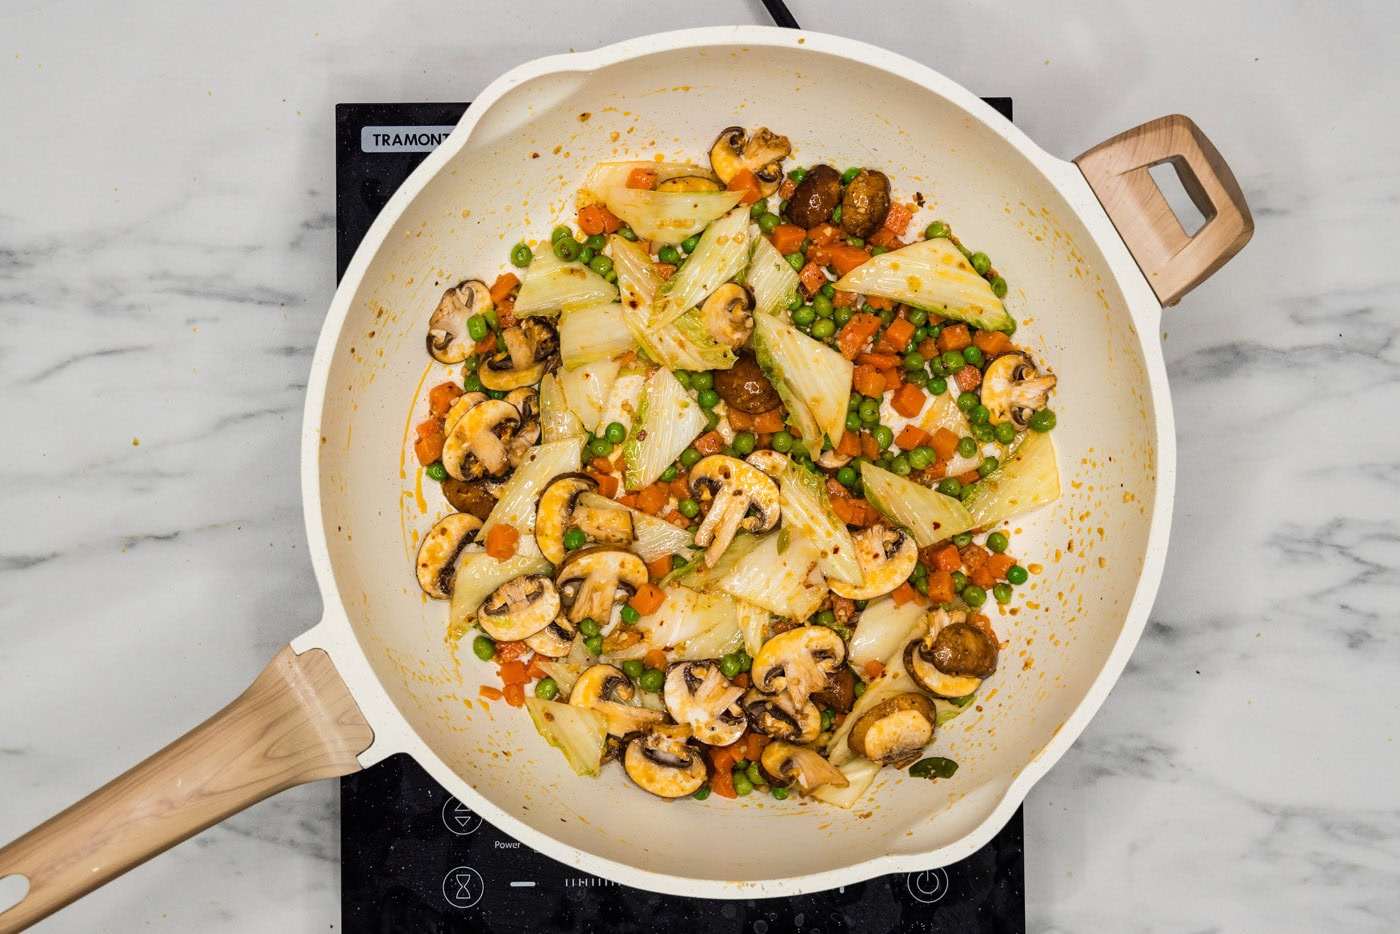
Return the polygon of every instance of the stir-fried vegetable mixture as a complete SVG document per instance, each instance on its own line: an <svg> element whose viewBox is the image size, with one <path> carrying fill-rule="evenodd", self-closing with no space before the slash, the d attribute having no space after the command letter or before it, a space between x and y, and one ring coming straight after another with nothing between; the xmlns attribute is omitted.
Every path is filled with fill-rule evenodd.
<svg viewBox="0 0 1400 934"><path fill-rule="evenodd" d="M987 603L1008 604L1029 573L1016 559L1006 521L1059 495L1049 398L1056 381L1013 341L1006 282L987 255L964 246L944 219L913 227L920 208L897 200L889 177L868 167L793 166L786 137L733 126L718 135L708 166L639 162L599 163L578 189L576 222L509 253L517 272L449 287L429 320L427 350L455 376L432 388L413 448L453 509L424 536L415 569L425 593L451 602L450 639L468 639L478 659L496 664L501 686L480 688L484 696L527 708L536 728L584 776L615 759L637 785L658 796L807 795L850 808L882 767L907 768L914 777L948 778L957 763L926 753L944 723L970 705L1008 644L986 615Z"/></svg>

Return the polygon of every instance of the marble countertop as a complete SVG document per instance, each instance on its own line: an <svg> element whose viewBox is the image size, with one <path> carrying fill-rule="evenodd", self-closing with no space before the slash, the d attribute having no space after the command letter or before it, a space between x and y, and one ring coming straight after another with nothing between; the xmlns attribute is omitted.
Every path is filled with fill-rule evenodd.
<svg viewBox="0 0 1400 934"><path fill-rule="evenodd" d="M1174 532L1157 606L1131 665L1086 734L1026 801L1026 910L1031 931L1384 931L1400 916L1400 635L1400 437L1384 427L1400 398L1395 247L1400 240L1400 133L1390 120L1400 69L1390 43L1400 26L1400 6L1184 1L1166 8L1111 2L889 4L876 16L853 16L850 3L791 2L804 27L851 35L924 61L980 94L1013 96L1018 124L1050 153L1067 158L1132 125L1171 111L1192 115L1235 168L1257 220L1253 243L1213 279L1164 314L1165 351L1180 438ZM325 3L123 4L17 0L0 8L0 675L0 841L9 840L128 767L237 695L276 651L320 614L301 518L298 466L300 413L315 339L334 286L333 105L341 101L468 100L503 69L539 56L675 26L767 22L760 3L719 0L678 12L674 4ZM339 925L337 800L334 782L288 791L198 836L43 923L42 931L328 931Z"/></svg>

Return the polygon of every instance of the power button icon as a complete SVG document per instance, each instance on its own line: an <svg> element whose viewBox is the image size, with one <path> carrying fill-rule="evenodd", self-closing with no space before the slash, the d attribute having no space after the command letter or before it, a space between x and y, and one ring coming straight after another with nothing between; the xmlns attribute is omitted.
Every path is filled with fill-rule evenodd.
<svg viewBox="0 0 1400 934"><path fill-rule="evenodd" d="M949 880L946 870L941 868L914 873L910 873L907 880L907 887L912 897L920 903L929 904L937 902L943 898L949 889Z"/></svg>

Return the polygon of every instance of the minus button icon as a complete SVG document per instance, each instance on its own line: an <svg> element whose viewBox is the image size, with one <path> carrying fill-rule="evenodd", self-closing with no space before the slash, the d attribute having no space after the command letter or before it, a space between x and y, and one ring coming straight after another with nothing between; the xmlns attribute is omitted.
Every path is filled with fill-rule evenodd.
<svg viewBox="0 0 1400 934"><path fill-rule="evenodd" d="M513 888L524 888L535 887L537 883L534 881L525 880L527 881L512 881L509 885Z"/></svg>

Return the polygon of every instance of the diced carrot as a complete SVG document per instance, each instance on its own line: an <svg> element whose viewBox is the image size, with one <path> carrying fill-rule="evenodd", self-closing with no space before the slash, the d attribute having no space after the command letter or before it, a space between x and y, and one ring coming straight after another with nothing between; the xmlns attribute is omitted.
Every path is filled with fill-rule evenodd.
<svg viewBox="0 0 1400 934"><path fill-rule="evenodd" d="M425 467L440 460L445 443L445 436L439 428L434 433L418 438L415 442L414 447L415 455L420 465ZM439 425L435 421L433 425Z"/></svg>
<svg viewBox="0 0 1400 934"><path fill-rule="evenodd" d="M666 599L664 591L649 582L640 586L636 592L629 601L629 605L639 613L645 616L656 612L662 606Z"/></svg>
<svg viewBox="0 0 1400 934"><path fill-rule="evenodd" d="M637 501L637 509L652 515L658 515L666 504L669 498L669 491L667 487L661 484L653 484L638 492Z"/></svg>
<svg viewBox="0 0 1400 934"><path fill-rule="evenodd" d="M511 271L498 276L489 290L493 303L503 302L515 288L521 284L521 280Z"/></svg>
<svg viewBox="0 0 1400 934"><path fill-rule="evenodd" d="M769 740L768 736L760 732L752 731L747 734L746 745L746 758L751 762L757 762Z"/></svg>
<svg viewBox="0 0 1400 934"><path fill-rule="evenodd" d="M863 396L878 398L884 393L885 381L879 370L874 365L863 364L855 367L853 374L852 383L854 389Z"/></svg>
<svg viewBox="0 0 1400 934"><path fill-rule="evenodd" d="M871 460L876 460L880 457L881 449L870 432L861 432L861 455Z"/></svg>
<svg viewBox="0 0 1400 934"><path fill-rule="evenodd" d="M851 431L847 430L842 434L841 439L836 448L837 454L846 457L855 457L861 454L860 438L858 432Z"/></svg>
<svg viewBox="0 0 1400 934"><path fill-rule="evenodd" d="M854 308L859 306L860 302L858 293L844 290L836 290L832 300L834 308Z"/></svg>
<svg viewBox="0 0 1400 934"><path fill-rule="evenodd" d="M654 648L647 651L643 658L644 664L648 667L658 670L664 670L667 666L667 658L664 652L658 648Z"/></svg>
<svg viewBox="0 0 1400 934"><path fill-rule="evenodd" d="M498 642L496 646L496 653L495 660L501 663L507 662L524 656L531 651L526 643L519 640Z"/></svg>
<svg viewBox="0 0 1400 934"><path fill-rule="evenodd" d="M990 573L998 580L1005 580L1007 573L1011 567L1015 565L1015 559L1004 553L992 553L987 561L986 566Z"/></svg>
<svg viewBox="0 0 1400 934"><path fill-rule="evenodd" d="M965 324L958 324L943 327L940 333L937 342L939 349L944 352L963 349L971 344L971 340L968 328Z"/></svg>
<svg viewBox="0 0 1400 934"><path fill-rule="evenodd" d="M488 334L488 336L477 342L474 346L474 353L478 355L488 355L496 352L496 336L492 334Z"/></svg>
<svg viewBox="0 0 1400 934"><path fill-rule="evenodd" d="M996 584L996 577L988 568L984 563L983 565L975 569L970 570L967 574L969 581L985 590L989 590Z"/></svg>
<svg viewBox="0 0 1400 934"><path fill-rule="evenodd" d="M955 453L960 439L958 435L946 428L940 426L932 435L930 445L939 459L945 461L950 460Z"/></svg>
<svg viewBox="0 0 1400 934"><path fill-rule="evenodd" d="M982 373L978 368L969 364L962 367L954 373L954 380L960 392L971 392L980 386L982 379Z"/></svg>
<svg viewBox="0 0 1400 934"><path fill-rule="evenodd" d="M663 518L668 522L682 529L689 529L692 522L676 509L671 509Z"/></svg>
<svg viewBox="0 0 1400 934"><path fill-rule="evenodd" d="M526 664L517 659L506 662L498 667L498 673L503 684L508 685L512 684L523 683L529 680Z"/></svg>
<svg viewBox="0 0 1400 934"><path fill-rule="evenodd" d="M890 592L895 605L900 606L914 599L917 595L917 591L906 581Z"/></svg>
<svg viewBox="0 0 1400 934"><path fill-rule="evenodd" d="M728 769L717 769L710 774L709 785L714 794L730 799L737 799L737 794L733 782L732 770Z"/></svg>
<svg viewBox="0 0 1400 934"><path fill-rule="evenodd" d="M688 485L688 480L686 476L682 474L678 474L668 485L669 492L679 500L684 499L690 496L691 492Z"/></svg>
<svg viewBox="0 0 1400 934"><path fill-rule="evenodd" d="M928 598L935 603L942 603L953 602L955 595L954 582L950 571L942 570L931 570L928 575Z"/></svg>
<svg viewBox="0 0 1400 934"><path fill-rule="evenodd" d="M989 618L984 614L978 613L969 620L969 622L986 632L994 641L1000 643L1000 640L992 626Z"/></svg>
<svg viewBox="0 0 1400 934"><path fill-rule="evenodd" d="M778 197L781 199L789 199L796 190L797 183L788 178L784 178L778 190Z"/></svg>
<svg viewBox="0 0 1400 934"><path fill-rule="evenodd" d="M674 264L657 262L653 264L654 269L659 277L664 280L669 280L676 272L678 267Z"/></svg>
<svg viewBox="0 0 1400 934"><path fill-rule="evenodd" d="M828 476L825 481L825 487L829 498L848 498L852 496L851 491L843 485L833 476Z"/></svg>
<svg viewBox="0 0 1400 934"><path fill-rule="evenodd" d="M905 242L888 229L880 229L870 236L867 241L871 246L876 246L881 247L888 251L897 250L907 245Z"/></svg>
<svg viewBox="0 0 1400 934"><path fill-rule="evenodd" d="M430 436L434 434L441 434L444 426L441 418L429 418L415 426L415 431L417 438L422 439Z"/></svg>
<svg viewBox="0 0 1400 934"><path fill-rule="evenodd" d="M912 217L912 211L906 204L894 203L890 205L882 224L882 228L887 229L896 235L903 236L906 232Z"/></svg>
<svg viewBox="0 0 1400 934"><path fill-rule="evenodd" d="M430 413L434 419L443 418L451 406L464 392L462 388L454 382L448 381L434 386L429 392L429 398Z"/></svg>
<svg viewBox="0 0 1400 934"><path fill-rule="evenodd" d="M820 267L825 267L831 263L830 245L811 244L805 252L805 258L811 263Z"/></svg>
<svg viewBox="0 0 1400 934"><path fill-rule="evenodd" d="M905 318L898 318L889 324L885 330L884 339L890 343L895 353L904 354L916 330L915 326Z"/></svg>
<svg viewBox="0 0 1400 934"><path fill-rule="evenodd" d="M633 350L627 350L617 357L616 360L620 368L624 368L629 367L638 360L637 353Z"/></svg>
<svg viewBox="0 0 1400 934"><path fill-rule="evenodd" d="M739 687L746 688L750 687L750 678L748 672L739 672L732 680L735 685Z"/></svg>
<svg viewBox="0 0 1400 934"><path fill-rule="evenodd" d="M799 226L791 224L778 224L770 235L770 241L777 251L785 256L798 251L807 236L806 230Z"/></svg>
<svg viewBox="0 0 1400 934"><path fill-rule="evenodd" d="M779 406L765 412L759 413L753 417L752 431L771 434L784 430L785 426L783 409Z"/></svg>
<svg viewBox="0 0 1400 934"><path fill-rule="evenodd" d="M969 572L977 569L985 565L991 553L988 549L976 544L970 544L958 550L963 564Z"/></svg>
<svg viewBox="0 0 1400 934"><path fill-rule="evenodd" d="M513 683L505 685L502 693L503 697L507 704L513 707L518 707L523 706L525 695L525 688L523 683Z"/></svg>
<svg viewBox="0 0 1400 934"><path fill-rule="evenodd" d="M703 455L707 456L720 452L725 446L724 438L716 431L710 431L701 435L693 442L693 446Z"/></svg>
<svg viewBox="0 0 1400 934"><path fill-rule="evenodd" d="M1012 349L1012 344L1005 332L980 330L972 335L972 343L990 357L1004 353Z"/></svg>
<svg viewBox="0 0 1400 934"><path fill-rule="evenodd" d="M883 321L877 316L865 313L857 313L843 326L838 334L837 342L841 353L847 360L854 360L881 326Z"/></svg>
<svg viewBox="0 0 1400 934"><path fill-rule="evenodd" d="M743 431L752 430L754 418L751 414L743 412L734 408L730 408L726 416L728 420L730 427L737 431Z"/></svg>
<svg viewBox="0 0 1400 934"><path fill-rule="evenodd" d="M730 191L742 191L743 195L740 200L740 204L750 205L756 202L762 197L761 184L756 175L750 170L746 168L738 170L725 187Z"/></svg>
<svg viewBox="0 0 1400 934"><path fill-rule="evenodd" d="M526 673L529 680L539 680L549 676L548 671L539 665L546 657L538 654L533 654L526 668Z"/></svg>
<svg viewBox="0 0 1400 934"><path fill-rule="evenodd" d="M479 689L479 695L484 698L491 700L497 700L501 699L503 695L501 690L489 685L482 685Z"/></svg>
<svg viewBox="0 0 1400 934"><path fill-rule="evenodd" d="M799 273L799 279L806 290L809 294L814 293L828 281L825 273L817 263L808 261Z"/></svg>
<svg viewBox="0 0 1400 934"><path fill-rule="evenodd" d="M962 560L957 547L950 543L935 547L931 556L934 569L952 572L961 568Z"/></svg>
<svg viewBox="0 0 1400 934"><path fill-rule="evenodd" d="M903 385L903 369L891 368L880 371L885 381L884 391L898 391Z"/></svg>
<svg viewBox="0 0 1400 934"><path fill-rule="evenodd" d="M673 565L673 561L671 555L664 555L646 564L649 577L656 579L662 578L671 572Z"/></svg>
<svg viewBox="0 0 1400 934"><path fill-rule="evenodd" d="M609 234L618 230L623 226L621 220L614 215L607 207L600 203L595 203L582 208L578 214L578 224L581 230L587 235Z"/></svg>
<svg viewBox="0 0 1400 934"><path fill-rule="evenodd" d="M838 276L843 276L869 260L871 256L865 249L841 243L833 243L827 248L829 260L827 264L831 266Z"/></svg>
<svg viewBox="0 0 1400 934"><path fill-rule="evenodd" d="M506 560L515 554L520 535L519 531L513 526L506 523L499 523L491 528L486 537L486 551L489 556L498 560Z"/></svg>
<svg viewBox="0 0 1400 934"><path fill-rule="evenodd" d="M866 662L862 670L864 678L867 682L879 677L884 671L884 663L877 659L873 659ZM907 583L900 586L908 586Z"/></svg>
<svg viewBox="0 0 1400 934"><path fill-rule="evenodd" d="M868 365L880 370L890 369L902 365L902 357L891 353L882 353L871 352L858 354L854 361L859 365Z"/></svg>
<svg viewBox="0 0 1400 934"><path fill-rule="evenodd" d="M926 360L930 360L939 355L940 352L937 347L937 342L935 338L927 337L918 343L916 349Z"/></svg>
<svg viewBox="0 0 1400 934"><path fill-rule="evenodd" d="M630 508L636 508L637 497L635 493L628 493L616 499L619 503Z"/></svg>
<svg viewBox="0 0 1400 934"><path fill-rule="evenodd" d="M627 188L634 189L652 190L656 188L658 176L655 168L644 166L631 169L625 184Z"/></svg>
<svg viewBox="0 0 1400 934"><path fill-rule="evenodd" d="M618 479L609 473L604 473L593 471L587 471L588 475L598 484L598 494L610 499L614 497L618 489L619 485Z"/></svg>
<svg viewBox="0 0 1400 934"><path fill-rule="evenodd" d="M509 295L495 304L499 328L504 329L514 326L518 323L513 313L517 296Z"/></svg>
<svg viewBox="0 0 1400 934"><path fill-rule="evenodd" d="M825 246L831 244L841 238L843 232L838 228L828 223L822 223L807 230L807 237L814 246Z"/></svg>
<svg viewBox="0 0 1400 934"><path fill-rule="evenodd" d="M956 476L960 484L966 486L976 482L981 478L976 470L972 469Z"/></svg>
<svg viewBox="0 0 1400 934"><path fill-rule="evenodd" d="M866 303L877 310L892 310L896 303L890 299L878 296L866 296Z"/></svg>
<svg viewBox="0 0 1400 934"><path fill-rule="evenodd" d="M830 502L833 511L845 525L859 525L863 515L863 510L857 505L858 501L849 497L831 497Z"/></svg>
<svg viewBox="0 0 1400 934"><path fill-rule="evenodd" d="M895 412L907 418L912 418L920 413L925 403L926 397L922 389L912 384L906 384L892 397L891 406Z"/></svg>
<svg viewBox="0 0 1400 934"><path fill-rule="evenodd" d="M902 450L907 452L927 444L931 437L928 432L913 424L907 424L895 438L895 444Z"/></svg>

